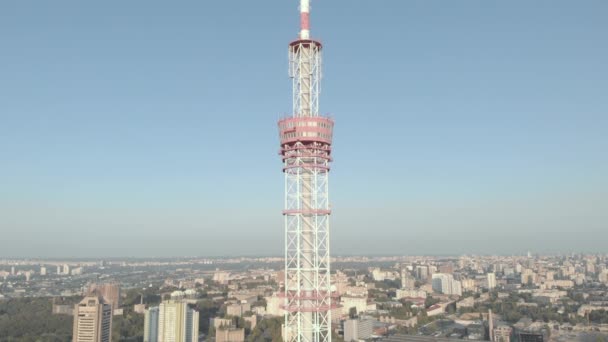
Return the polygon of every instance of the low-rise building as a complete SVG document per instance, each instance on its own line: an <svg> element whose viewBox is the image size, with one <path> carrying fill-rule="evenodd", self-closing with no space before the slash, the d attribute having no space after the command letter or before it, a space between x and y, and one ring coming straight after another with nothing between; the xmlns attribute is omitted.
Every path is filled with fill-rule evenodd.
<svg viewBox="0 0 608 342"><path fill-rule="evenodd" d="M247 303L234 303L236 304L231 304L226 307L226 314L230 316L243 316L244 313L247 312L251 311L251 304Z"/></svg>
<svg viewBox="0 0 608 342"><path fill-rule="evenodd" d="M245 336L243 328L235 328L231 327L229 328L220 328L216 330L215 338L215 342L244 342Z"/></svg>
<svg viewBox="0 0 608 342"><path fill-rule="evenodd" d="M342 314L348 314L351 308L356 308L357 313L362 313L366 312L368 308L367 297L353 296L341 296Z"/></svg>
<svg viewBox="0 0 608 342"><path fill-rule="evenodd" d="M424 298L428 297L426 292L422 290L410 289L400 289L396 290L396 299L413 298Z"/></svg>
<svg viewBox="0 0 608 342"><path fill-rule="evenodd" d="M511 337L513 330L510 326L506 325L502 325L493 329L493 333L492 340L494 342L511 342Z"/></svg>
<svg viewBox="0 0 608 342"><path fill-rule="evenodd" d="M457 302L456 301L456 305L457 309L464 308L469 308L474 307L475 301L474 297L467 297L463 299Z"/></svg>

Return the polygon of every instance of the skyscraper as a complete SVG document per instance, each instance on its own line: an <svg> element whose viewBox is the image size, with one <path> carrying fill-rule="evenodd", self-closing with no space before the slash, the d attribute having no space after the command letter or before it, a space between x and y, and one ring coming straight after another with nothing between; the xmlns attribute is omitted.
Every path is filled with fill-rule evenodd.
<svg viewBox="0 0 608 342"><path fill-rule="evenodd" d="M112 312L111 305L104 302L102 298L98 296L86 296L79 304L75 305L74 312L73 337L73 342L111 342L112 318Z"/></svg>
<svg viewBox="0 0 608 342"><path fill-rule="evenodd" d="M321 74L321 60L322 43L311 38L309 21L310 5L309 0L300 0L300 33L298 38L289 44L289 68L293 91L293 106L291 116L278 121L285 185L284 219L285 231L285 284L284 293L285 323L283 337L285 341L310 342L324 342L331 341L331 318L332 300L330 272L329 219L330 209L328 193L328 175L332 158L331 151L334 121L319 114L319 101Z"/></svg>
<svg viewBox="0 0 608 342"><path fill-rule="evenodd" d="M159 307L153 307L145 310L144 327L144 342L158 342L158 334L159 312Z"/></svg>
<svg viewBox="0 0 608 342"><path fill-rule="evenodd" d="M199 318L199 313L188 306L186 302L169 300L161 303L158 308L158 338L156 341L151 339L147 342L198 342Z"/></svg>

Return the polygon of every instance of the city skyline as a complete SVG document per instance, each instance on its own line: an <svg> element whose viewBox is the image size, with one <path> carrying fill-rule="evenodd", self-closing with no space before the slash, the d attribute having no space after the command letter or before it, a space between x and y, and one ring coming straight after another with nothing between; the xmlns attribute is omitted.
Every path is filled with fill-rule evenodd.
<svg viewBox="0 0 608 342"><path fill-rule="evenodd" d="M225 255L282 255L282 178L277 152L276 119L290 113L285 42L297 35L293 3L275 0L267 7L243 2L237 12L230 3L169 5L135 1L113 6L89 4L0 4L1 37L9 53L0 55L0 158L2 186L0 197L1 257L69 257ZM322 104L341 123L335 132L338 161L332 169L332 255L379 254L521 254L528 250L540 253L606 252L603 241L608 240L608 155L608 105L604 95L608 89L608 48L602 43L608 28L602 15L608 4L592 0L585 6L564 1L530 4L523 1L469 6L423 2L362 3L355 6L317 1L312 25L326 44ZM110 238L112 243L91 245L85 242ZM244 61L242 50L260 51ZM368 48L361 52L354 48L363 40Z"/></svg>

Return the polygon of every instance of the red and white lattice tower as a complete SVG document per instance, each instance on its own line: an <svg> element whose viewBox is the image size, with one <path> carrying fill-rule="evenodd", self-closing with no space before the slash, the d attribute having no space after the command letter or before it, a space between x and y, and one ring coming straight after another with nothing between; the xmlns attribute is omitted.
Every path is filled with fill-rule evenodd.
<svg viewBox="0 0 608 342"><path fill-rule="evenodd" d="M310 0L300 0L301 28L299 38L289 44L289 74L293 81L293 107L292 116L278 121L285 180L285 208L284 212L285 236L285 261L284 304L285 314L284 341L289 342L331 342L331 309L335 306L332 302L330 275L329 221L330 207L328 196L328 177L331 154L333 120L319 115L319 100L321 73L321 57L322 43L310 38L309 21Z"/></svg>

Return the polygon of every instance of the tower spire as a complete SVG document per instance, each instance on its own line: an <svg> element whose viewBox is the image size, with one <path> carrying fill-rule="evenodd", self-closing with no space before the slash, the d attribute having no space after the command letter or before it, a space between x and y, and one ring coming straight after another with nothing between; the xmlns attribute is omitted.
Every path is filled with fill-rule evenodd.
<svg viewBox="0 0 608 342"><path fill-rule="evenodd" d="M300 21L301 25L300 30L300 39L310 39L310 0L300 0Z"/></svg>

